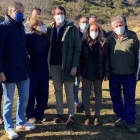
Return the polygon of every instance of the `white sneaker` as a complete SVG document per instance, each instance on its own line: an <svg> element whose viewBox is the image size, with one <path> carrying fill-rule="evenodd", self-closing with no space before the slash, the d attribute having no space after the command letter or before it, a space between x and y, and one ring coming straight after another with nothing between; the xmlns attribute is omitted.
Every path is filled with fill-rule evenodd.
<svg viewBox="0 0 140 140"><path fill-rule="evenodd" d="M36 128L35 126L27 123L23 124L25 125L18 125L16 126L16 130L32 130Z"/></svg>
<svg viewBox="0 0 140 140"><path fill-rule="evenodd" d="M13 130L15 129L11 129L7 131L6 130L6 134L9 138L10 139L14 139L18 137L18 134Z"/></svg>

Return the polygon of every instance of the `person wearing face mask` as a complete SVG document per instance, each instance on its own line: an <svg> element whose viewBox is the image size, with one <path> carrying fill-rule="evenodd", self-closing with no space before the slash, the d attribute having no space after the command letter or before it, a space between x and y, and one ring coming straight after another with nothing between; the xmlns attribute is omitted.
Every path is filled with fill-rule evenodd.
<svg viewBox="0 0 140 140"><path fill-rule="evenodd" d="M32 13L30 17L28 19L27 17L27 22L24 24L25 28L25 32L27 33L31 33L30 24L30 20L33 16L34 17L38 15L41 15L42 12L40 8L35 7L35 8L32 9Z"/></svg>
<svg viewBox="0 0 140 140"><path fill-rule="evenodd" d="M110 92L113 104L113 108L116 115L118 119L115 123L115 126L120 127L125 124L128 129L130 133L137 133L137 130L135 126L135 116L136 112L135 107L135 99L136 81L138 72L139 64L139 43L138 38L127 30L125 28L125 23L122 17L116 16L112 21L112 27L113 33L108 37L109 51L110 60L111 68L111 74L109 82ZM123 104L121 89L121 85L123 88L123 96L124 102Z"/></svg>
<svg viewBox="0 0 140 140"><path fill-rule="evenodd" d="M82 39L83 35L86 31L89 25L89 18L85 16L84 16L80 18L79 23L79 27L78 27L80 34L80 35ZM79 101L78 96L78 90L80 82L80 80L78 80L77 76L75 79L75 83L73 88L75 89L73 89L74 93L75 107L75 114L76 112L77 114ZM81 94L82 100L81 108L84 109L83 99L84 91L83 87L82 85L82 90Z"/></svg>
<svg viewBox="0 0 140 140"><path fill-rule="evenodd" d="M74 113L75 115L74 98L73 87L77 71L77 67L79 67L79 63L81 48L81 38L79 32L77 28L74 24L73 21L67 20L65 19L66 13L65 9L61 6L57 6L52 9L52 17L54 18L55 22L51 23L47 28L47 36L50 37L50 46L48 58L49 69L51 76L52 74L52 79L54 84L56 100L56 105L57 115L53 120L54 123L59 123L62 121L63 117L63 84L64 84L67 101L68 111L69 116L66 125L70 126L74 125Z"/></svg>
<svg viewBox="0 0 140 140"><path fill-rule="evenodd" d="M44 112L47 106L48 98L48 87L49 79L48 66L47 59L49 47L47 44L46 33L46 25L44 25L44 22L41 16L37 15L37 16L31 18L30 21L30 26L32 33L30 33L26 35L27 43L27 51L30 58L29 63L30 61L30 69L31 73L30 84L29 98L28 105L26 111L26 116L31 124L32 124L42 121L40 122L45 122L46 120L46 116L45 118ZM35 101L36 99L36 103Z"/></svg>
<svg viewBox="0 0 140 140"><path fill-rule="evenodd" d="M15 86L17 86L18 92L17 107L16 120L16 130L30 130L35 129L35 126L27 123L25 117L25 113L27 105L29 94L30 71L28 56L26 50L26 38L24 29L24 25L22 23L24 20L24 6L19 2L14 2L9 5L8 9L8 13L5 17L5 21L0 24L0 81L2 82L3 90L4 103L3 108L3 114L5 130L7 135L10 139L18 138L18 134L14 131L14 124L12 116L13 114L13 103L15 88Z"/></svg>
<svg viewBox="0 0 140 140"><path fill-rule="evenodd" d="M94 125L96 126L100 125L100 118L99 120L101 104L102 96L102 82L103 80L106 81L109 79L109 75L110 71L109 64L108 47L106 39L103 36L102 28L101 27L98 23L94 22L95 23L90 24L85 34L84 35L82 43L82 49L80 61L80 65L78 73L79 80L81 80L83 81L84 91L84 108L86 117L85 120L85 124L88 125L90 124L90 114L91 116L90 107L90 101L91 89L92 83L93 83L95 94L95 108Z"/></svg>
<svg viewBox="0 0 140 140"><path fill-rule="evenodd" d="M132 34L136 36L138 35L133 31L128 29L126 16L124 15L119 15L116 17L119 17L123 19L125 24L125 31L128 31ZM107 33L107 37L109 37L113 32L114 31L110 31Z"/></svg>

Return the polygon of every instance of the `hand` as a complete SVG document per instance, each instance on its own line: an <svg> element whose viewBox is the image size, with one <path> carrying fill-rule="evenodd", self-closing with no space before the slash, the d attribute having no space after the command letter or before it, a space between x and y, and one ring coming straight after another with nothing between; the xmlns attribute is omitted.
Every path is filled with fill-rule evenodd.
<svg viewBox="0 0 140 140"><path fill-rule="evenodd" d="M104 81L108 81L108 77L104 77Z"/></svg>
<svg viewBox="0 0 140 140"><path fill-rule="evenodd" d="M77 72L77 67L73 67L71 70L70 74L71 76L75 76Z"/></svg>
<svg viewBox="0 0 140 140"><path fill-rule="evenodd" d="M4 82L6 79L6 78L3 72L1 72L0 75L0 81Z"/></svg>
<svg viewBox="0 0 140 140"><path fill-rule="evenodd" d="M81 82L82 80L82 76L79 76L78 78Z"/></svg>

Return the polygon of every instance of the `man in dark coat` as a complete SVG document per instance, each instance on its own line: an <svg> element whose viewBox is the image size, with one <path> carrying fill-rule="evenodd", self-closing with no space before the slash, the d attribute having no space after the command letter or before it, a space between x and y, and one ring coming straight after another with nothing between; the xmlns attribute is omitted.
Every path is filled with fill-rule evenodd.
<svg viewBox="0 0 140 140"><path fill-rule="evenodd" d="M8 9L8 13L5 17L5 21L0 24L0 77L0 81L2 81L4 99L3 112L4 121L5 129L6 133L10 139L18 138L18 134L14 131L14 125L12 116L13 106L13 100L14 96L15 86L17 86L18 90L17 110L16 117L16 130L22 130L20 129L29 130L35 129L35 126L26 123L25 117L25 113L28 101L29 93L30 72L29 67L28 56L26 52L26 38L24 29L24 25L22 24L24 15L23 16L24 10L24 8L21 2L14 2L9 5Z"/></svg>
<svg viewBox="0 0 140 140"><path fill-rule="evenodd" d="M79 32L77 28L74 24L73 21L65 20L66 12L64 8L60 6L52 8L52 17L54 18L55 22L54 22L47 27L47 36L51 37L49 53L48 58L48 66L49 70L51 73L54 84L56 99L56 105L57 115L53 120L54 123L60 123L62 119L63 111L63 92L62 87L64 83L66 93L68 109L69 116L67 122L67 126L72 126L74 123L74 114L75 110L74 105L74 100L73 87L75 79L75 76L77 72L77 67L79 67L79 62L81 50L81 38Z"/></svg>

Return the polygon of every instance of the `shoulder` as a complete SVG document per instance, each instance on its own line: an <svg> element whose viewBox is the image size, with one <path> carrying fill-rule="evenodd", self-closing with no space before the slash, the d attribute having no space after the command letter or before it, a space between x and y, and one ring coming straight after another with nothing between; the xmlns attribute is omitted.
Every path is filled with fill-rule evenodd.
<svg viewBox="0 0 140 140"><path fill-rule="evenodd" d="M35 36L31 33L27 33L29 34L26 34L26 38L29 39L33 38Z"/></svg>
<svg viewBox="0 0 140 140"><path fill-rule="evenodd" d="M129 37L129 38L138 39L136 35L135 35L130 31L128 31Z"/></svg>
<svg viewBox="0 0 140 140"><path fill-rule="evenodd" d="M110 34L107 38L107 40L108 42L112 40L113 38L112 34L111 36Z"/></svg>

